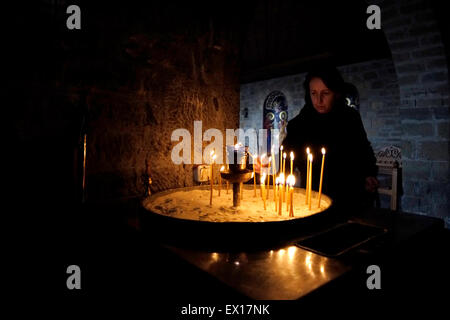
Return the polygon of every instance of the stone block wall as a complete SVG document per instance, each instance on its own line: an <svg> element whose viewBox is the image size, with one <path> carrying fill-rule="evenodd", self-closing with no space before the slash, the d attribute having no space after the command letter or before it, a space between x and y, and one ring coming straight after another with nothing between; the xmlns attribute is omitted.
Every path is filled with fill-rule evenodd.
<svg viewBox="0 0 450 320"><path fill-rule="evenodd" d="M435 13L427 2L422 0L408 1L401 0L391 1L377 1L382 13L382 27L391 50L392 58L339 67L345 80L352 83L359 89L361 106L360 113L369 138L375 149L388 145L396 145L402 149L403 165L403 195L401 201L401 210L442 218L449 229L450 225L449 141L449 79L445 48L435 17ZM241 88L241 107L240 122L242 127L251 127L260 128L262 124L262 108L265 97L273 90L280 90L287 96L289 107L289 120L296 116L304 104L302 85L304 73L290 76L258 82L243 84Z"/></svg>
<svg viewBox="0 0 450 320"><path fill-rule="evenodd" d="M448 68L444 44L436 19L436 14L427 1L416 0L414 1L382 1L380 5L384 11L384 18L383 27L392 53L392 57L396 70L400 94L400 116L399 121L403 130L402 141L404 172L404 183L405 193L402 203L405 210L443 218L448 228L450 224L450 203L449 172L448 168L449 160L449 83Z"/></svg>
<svg viewBox="0 0 450 320"><path fill-rule="evenodd" d="M402 129L398 121L399 113L399 89L397 83L395 69L391 60L387 59L378 60L338 67L345 81L354 84L358 89L360 97L360 113L369 138L375 148L391 145L399 145L401 141ZM271 91L278 90L285 94L288 102L288 120L298 115L305 104L303 84L306 73L283 77L241 85L240 97L241 101L240 126L244 128L262 128L262 111L264 100Z"/></svg>
<svg viewBox="0 0 450 320"><path fill-rule="evenodd" d="M82 3L82 30L68 31L66 25L68 1L36 3L36 10L22 11L23 17L18 17L11 26L16 32L11 44L19 54L13 61L19 61L15 70L11 67L9 87L11 107L15 111L14 120L15 141L28 172L33 172L32 181L45 182L45 193L64 202L67 194L76 195L73 184L79 182L75 165L79 170L80 136L84 120L87 133L87 167L86 188L88 201L100 201L145 195L149 176L152 180L151 192L194 185L192 165L175 165L171 160L171 149L177 142L171 142L171 133L178 128L185 128L193 134L194 120L203 121L203 132L209 128L238 128L239 103L238 40L234 24L220 15L226 15L226 7L217 14L210 6L184 3L176 6L162 2L145 2L126 5L110 3L106 6L94 3Z"/></svg>

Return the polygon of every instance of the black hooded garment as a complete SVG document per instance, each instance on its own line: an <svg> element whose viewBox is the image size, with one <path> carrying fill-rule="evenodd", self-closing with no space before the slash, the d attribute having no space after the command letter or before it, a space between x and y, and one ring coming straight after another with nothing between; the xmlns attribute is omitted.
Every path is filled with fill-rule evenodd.
<svg viewBox="0 0 450 320"><path fill-rule="evenodd" d="M305 104L299 115L288 122L287 135L282 144L285 152L295 151L294 166L301 171L301 186L304 187L306 183L306 148L309 147L313 155L313 172L312 189L318 191L322 158L321 148L325 147L326 151L322 192L332 198L335 204L350 208L360 208L364 203L367 196L365 189L365 178L369 176L376 177L377 173L376 159L359 114L356 110L347 106L341 102L336 102L331 111L325 114L318 113L311 104Z"/></svg>

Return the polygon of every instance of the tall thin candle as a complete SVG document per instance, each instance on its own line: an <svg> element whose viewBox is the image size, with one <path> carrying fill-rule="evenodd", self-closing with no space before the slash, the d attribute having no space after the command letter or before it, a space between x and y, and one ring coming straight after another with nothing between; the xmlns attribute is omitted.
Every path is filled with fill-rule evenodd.
<svg viewBox="0 0 450 320"><path fill-rule="evenodd" d="M275 180L274 198L275 210L275 212L279 211L277 209L277 199L278 187L279 181L278 176Z"/></svg>
<svg viewBox="0 0 450 320"><path fill-rule="evenodd" d="M261 190L262 198L264 206L264 210L266 210L266 203L265 186L265 179L266 175L264 172L261 177L261 182L260 180L261 186Z"/></svg>
<svg viewBox="0 0 450 320"><path fill-rule="evenodd" d="M308 199L309 181L309 157L310 151L309 147L306 149L307 155L306 159L307 163L306 176L305 193L305 204L308 204Z"/></svg>
<svg viewBox="0 0 450 320"><path fill-rule="evenodd" d="M286 153L283 153L283 177L286 177L285 170L286 157ZM287 190L284 190L283 193L283 202L287 201L286 200L286 193L285 191ZM284 188L286 187L284 186L283 186Z"/></svg>
<svg viewBox="0 0 450 320"><path fill-rule="evenodd" d="M290 186L291 175L288 175L286 179L286 182L285 191L287 195L286 208L286 212L289 212L290 200L290 190L289 186Z"/></svg>
<svg viewBox="0 0 450 320"><path fill-rule="evenodd" d="M256 178L255 169L257 157L257 155L256 155L252 157L253 159L253 171L254 187L254 197L256 197Z"/></svg>
<svg viewBox="0 0 450 320"><path fill-rule="evenodd" d="M280 155L279 170L281 174L282 171L282 157L283 145L281 145L280 150Z"/></svg>
<svg viewBox="0 0 450 320"><path fill-rule="evenodd" d="M215 156L214 151L212 151L211 154L212 161L211 164L211 169L210 186L210 205L212 205L213 189L214 171L214 161L216 157L216 154Z"/></svg>
<svg viewBox="0 0 450 320"><path fill-rule="evenodd" d="M319 189L318 204L318 208L320 208L321 198L322 191L323 177L324 166L325 156L326 151L325 148L322 148L321 151L323 156L322 157L321 171L320 180Z"/></svg>
<svg viewBox="0 0 450 320"><path fill-rule="evenodd" d="M285 188L283 188L284 184L283 179L284 181L284 177L282 177L282 173L279 178L279 185L278 200L279 198L278 207L278 213L281 217L282 213L282 195L283 191L281 191Z"/></svg>
<svg viewBox="0 0 450 320"><path fill-rule="evenodd" d="M290 202L289 211L289 215L290 217L294 217L293 204L294 189L295 181L295 177L294 175L290 175L289 184L289 204Z"/></svg>
<svg viewBox="0 0 450 320"><path fill-rule="evenodd" d="M259 163L260 172L260 176L262 176L263 172L263 159L265 156L265 154L261 155ZM262 189L260 189L261 192L260 193L262 198Z"/></svg>
<svg viewBox="0 0 450 320"><path fill-rule="evenodd" d="M309 187L308 198L309 210L311 210L311 198L312 180L312 173L313 159L313 155L311 154L309 154L310 163L309 168L310 172L309 173Z"/></svg>
<svg viewBox="0 0 450 320"><path fill-rule="evenodd" d="M275 166L275 153L273 152L274 150L272 149L272 157L271 155L272 163L272 169L273 181L274 197L274 201L276 201L275 190L275 178L276 174L275 169L276 169Z"/></svg>
<svg viewBox="0 0 450 320"><path fill-rule="evenodd" d="M266 198L267 201L269 197L270 185L270 177L271 161L271 157L269 157L268 161L267 180ZM272 178L274 179L273 176Z"/></svg>

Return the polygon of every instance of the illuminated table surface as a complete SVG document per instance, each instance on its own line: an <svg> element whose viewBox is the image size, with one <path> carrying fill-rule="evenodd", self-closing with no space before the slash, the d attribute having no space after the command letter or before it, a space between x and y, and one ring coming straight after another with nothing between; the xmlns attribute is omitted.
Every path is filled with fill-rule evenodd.
<svg viewBox="0 0 450 320"><path fill-rule="evenodd" d="M177 247L165 245L166 248L184 260L216 278L238 292L250 298L260 300L292 300L299 299L319 288L351 271L355 265L353 260L326 257L292 245L287 245L278 249L246 252L211 252ZM428 229L444 227L442 220L410 214L399 214L386 210L374 209L351 221L366 223L389 229L389 237L382 250L394 250L416 235ZM363 251L368 249L363 246L357 250Z"/></svg>
<svg viewBox="0 0 450 320"><path fill-rule="evenodd" d="M268 251L233 253L208 252L177 248L168 246L167 248L195 266L208 273L243 294L253 299L262 300L288 300L297 299L309 293L350 270L350 266L346 265L338 260L321 256L295 246L289 246Z"/></svg>

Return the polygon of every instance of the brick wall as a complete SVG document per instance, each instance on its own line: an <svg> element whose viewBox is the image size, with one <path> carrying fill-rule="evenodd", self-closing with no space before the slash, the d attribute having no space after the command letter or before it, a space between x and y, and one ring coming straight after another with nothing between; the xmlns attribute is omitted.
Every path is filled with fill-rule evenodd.
<svg viewBox="0 0 450 320"><path fill-rule="evenodd" d="M402 145L404 160L404 185L405 193L402 203L404 210L445 218L447 227L450 225L449 212L449 153L449 87L448 68L445 55L445 50L439 29L435 18L435 14L426 1L417 0L415 1L384 1L380 5L383 9L383 28L392 52L392 57L396 70L400 95L400 122L403 130Z"/></svg>
<svg viewBox="0 0 450 320"><path fill-rule="evenodd" d="M339 68L345 81L352 83L358 88L360 99L360 113L368 135L375 148L390 145L400 145L402 136L402 129L398 120L399 116L399 90L394 66L391 60L387 59L373 61L343 66ZM288 116L289 120L298 115L304 104L304 96L303 83L306 73L241 85L240 99L241 103L240 126L244 128L262 128L262 109L265 98L272 91L279 90L285 94L288 102ZM248 117L245 119L245 107L248 111Z"/></svg>

